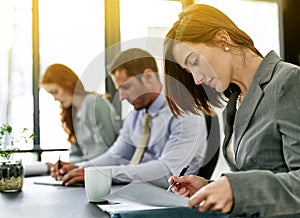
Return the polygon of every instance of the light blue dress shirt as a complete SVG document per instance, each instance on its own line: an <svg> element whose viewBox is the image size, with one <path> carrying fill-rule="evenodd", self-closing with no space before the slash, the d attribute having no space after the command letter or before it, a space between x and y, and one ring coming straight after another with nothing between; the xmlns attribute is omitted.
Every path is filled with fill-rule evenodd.
<svg viewBox="0 0 300 218"><path fill-rule="evenodd" d="M116 141L107 152L95 158L80 165L84 167L91 166L100 166L107 165L112 166L112 174L114 183L135 182L139 181L148 182L163 187L168 187L167 181L170 176L178 174L183 167L190 166L188 174L194 173L195 175L203 164L207 147L207 130L204 115L187 115L175 119L170 111L162 92L157 99L152 104L148 110L151 116L151 130L149 142L143 157L141 164L130 164L130 161L140 140L144 123L145 109L139 110L132 110L125 119L119 135Z"/></svg>

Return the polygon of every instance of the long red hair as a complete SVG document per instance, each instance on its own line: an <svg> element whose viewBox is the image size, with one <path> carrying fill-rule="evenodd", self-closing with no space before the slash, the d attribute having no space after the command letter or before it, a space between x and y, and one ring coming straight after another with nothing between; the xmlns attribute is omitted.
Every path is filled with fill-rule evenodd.
<svg viewBox="0 0 300 218"><path fill-rule="evenodd" d="M83 84L77 75L68 67L62 64L53 64L48 66L41 80L42 85L53 83L59 86L72 95L72 96L77 95L86 95L87 93L84 88ZM76 109L72 104L69 108L65 108L61 106L61 120L64 131L68 134L68 140L71 144L76 142L76 138L73 125L73 114L71 113L76 113Z"/></svg>

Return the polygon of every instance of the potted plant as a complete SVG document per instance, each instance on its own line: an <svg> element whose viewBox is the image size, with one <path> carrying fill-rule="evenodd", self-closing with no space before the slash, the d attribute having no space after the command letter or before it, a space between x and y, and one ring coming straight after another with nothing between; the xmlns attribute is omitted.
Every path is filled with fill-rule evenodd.
<svg viewBox="0 0 300 218"><path fill-rule="evenodd" d="M23 128L18 134L16 138L13 134L13 130L12 126L3 123L0 127L0 192L12 192L21 191L23 184L23 170L22 159L13 159L13 153L19 149L15 148L15 142L23 142L28 143L28 140L33 138L35 134L28 134L28 128Z"/></svg>

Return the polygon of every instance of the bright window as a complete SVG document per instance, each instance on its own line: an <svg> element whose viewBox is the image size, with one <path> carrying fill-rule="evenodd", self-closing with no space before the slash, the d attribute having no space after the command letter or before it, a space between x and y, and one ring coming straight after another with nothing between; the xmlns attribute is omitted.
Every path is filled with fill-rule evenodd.
<svg viewBox="0 0 300 218"><path fill-rule="evenodd" d="M182 4L178 1L152 0L120 0L120 18L121 40L121 50L125 50L134 47L141 48L151 53L156 58L158 63L159 73L161 76L161 82L163 78L162 73L162 55L163 41L166 34L173 24L178 19L178 15L182 10ZM122 101L122 117L125 117L132 108L132 107L129 103Z"/></svg>
<svg viewBox="0 0 300 218"><path fill-rule="evenodd" d="M33 108L32 85L32 49L31 45L32 32L31 28L32 20L31 0L24 0L20 1L0 1L0 84L0 124L4 123L12 125L17 132L23 128L27 128L33 131ZM18 145L20 149L33 149L33 143Z"/></svg>
<svg viewBox="0 0 300 218"><path fill-rule="evenodd" d="M54 63L61 63L66 65L72 69L80 78L86 75L85 71L96 56L104 52L104 0L39 0L40 49L41 76L47 67ZM54 101L53 97L42 88L40 91L40 143L42 149L69 148L70 144L66 141L67 137L61 126L60 117L60 112L59 103ZM104 59L100 59L98 64L102 66L102 70L95 72L94 80L96 79L104 80L105 76ZM58 155L52 152L42 156L43 161L57 161ZM90 87L88 82L93 82L93 78L89 77L83 81L86 89L96 91L97 87ZM68 156L65 151L63 159L64 161Z"/></svg>

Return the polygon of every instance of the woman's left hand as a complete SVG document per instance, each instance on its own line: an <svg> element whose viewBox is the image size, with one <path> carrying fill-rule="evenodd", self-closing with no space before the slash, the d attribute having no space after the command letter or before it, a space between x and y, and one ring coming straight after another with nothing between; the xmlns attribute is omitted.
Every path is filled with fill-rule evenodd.
<svg viewBox="0 0 300 218"><path fill-rule="evenodd" d="M222 176L221 178L205 186L200 189L190 198L189 205L190 207L194 207L198 204L198 210L202 212L207 211L219 211L223 213L227 213L230 212L233 206L234 202L233 194L230 183L227 177L226 176Z"/></svg>
<svg viewBox="0 0 300 218"><path fill-rule="evenodd" d="M84 183L84 169L83 167L79 167L74 169L73 169L69 171L63 176L62 181L62 185L64 185L69 186L74 184L75 183Z"/></svg>

